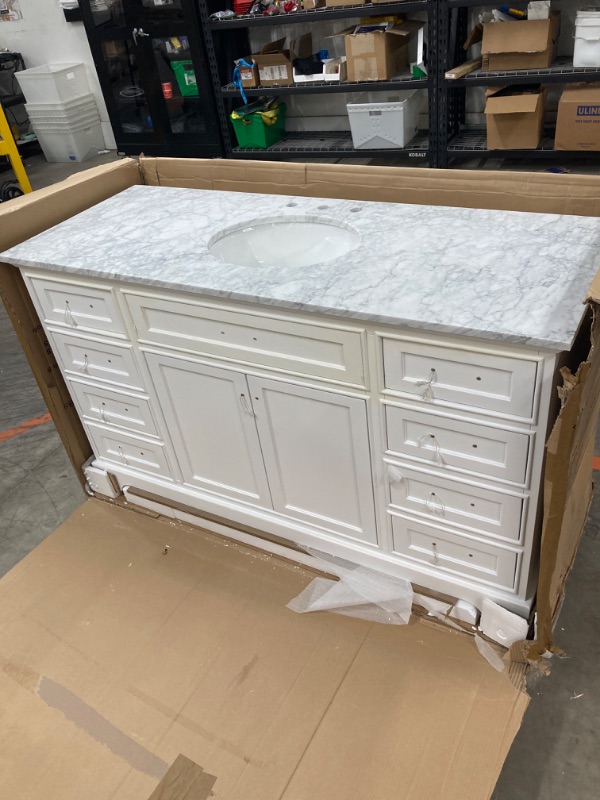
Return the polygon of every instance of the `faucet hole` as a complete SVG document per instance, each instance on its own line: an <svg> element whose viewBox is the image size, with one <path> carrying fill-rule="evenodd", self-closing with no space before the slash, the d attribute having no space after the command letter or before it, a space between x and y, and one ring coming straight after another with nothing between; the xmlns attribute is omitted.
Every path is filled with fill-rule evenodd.
<svg viewBox="0 0 600 800"><path fill-rule="evenodd" d="M295 202L289 202L289 203L285 205L287 205L287 207L297 207L298 204Z"/></svg>

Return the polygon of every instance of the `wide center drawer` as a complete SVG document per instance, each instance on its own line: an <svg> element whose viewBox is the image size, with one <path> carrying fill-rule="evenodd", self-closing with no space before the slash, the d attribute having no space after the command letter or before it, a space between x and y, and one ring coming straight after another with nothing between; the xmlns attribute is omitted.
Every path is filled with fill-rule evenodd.
<svg viewBox="0 0 600 800"><path fill-rule="evenodd" d="M535 360L512 358L464 349L417 343L409 340L384 338L383 343L384 385L385 390L409 393L427 401L437 400L528 419L533 418L537 365Z"/></svg>
<svg viewBox="0 0 600 800"><path fill-rule="evenodd" d="M311 375L360 386L364 385L364 374L361 332L325 325L319 325L228 310L187 300L174 300L123 291L140 342L223 358L302 374Z"/></svg>
<svg viewBox="0 0 600 800"><path fill-rule="evenodd" d="M388 502L392 508L425 516L435 523L455 525L462 529L485 535L491 535L517 543L520 539L521 526L525 497L494 490L410 467L405 464L395 464L386 463L386 473L389 490Z"/></svg>
<svg viewBox="0 0 600 800"><path fill-rule="evenodd" d="M44 321L79 331L108 334L120 338L127 338L126 327L114 295L111 289L92 285L81 285L44 277L28 276Z"/></svg>
<svg viewBox="0 0 600 800"><path fill-rule="evenodd" d="M406 456L429 462L438 467L462 470L503 480L520 485L525 485L527 477L527 464L531 435L438 414L419 411L409 407L386 405L385 410L387 440L386 445L387 453Z"/></svg>
<svg viewBox="0 0 600 800"><path fill-rule="evenodd" d="M515 584L518 562L518 552L503 549L490 544L468 539L441 528L432 526L397 515L391 515L394 552L423 563L430 567L480 581L512 589Z"/></svg>
<svg viewBox="0 0 600 800"><path fill-rule="evenodd" d="M101 342L70 334L49 330L48 334L52 348L66 373L81 377L87 377L110 383L119 387L143 391L143 385L134 358L131 345L120 345L110 342Z"/></svg>

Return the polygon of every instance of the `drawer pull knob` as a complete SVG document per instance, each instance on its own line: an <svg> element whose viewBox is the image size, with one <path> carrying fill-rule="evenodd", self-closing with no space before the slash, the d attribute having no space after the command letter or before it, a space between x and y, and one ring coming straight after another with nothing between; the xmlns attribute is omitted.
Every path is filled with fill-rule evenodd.
<svg viewBox="0 0 600 800"><path fill-rule="evenodd" d="M129 465L129 461L127 456L123 450L121 446L118 446L118 451L120 456L126 465Z"/></svg>
<svg viewBox="0 0 600 800"><path fill-rule="evenodd" d="M442 458L440 446L434 434L425 434L420 437L417 443L418 446L424 449L429 450L433 449L433 459L441 465L444 463Z"/></svg>
<svg viewBox="0 0 600 800"><path fill-rule="evenodd" d="M67 324L75 329L77 327L77 323L74 318L69 305L69 301L65 301L65 313L64 311L66 325Z"/></svg>
<svg viewBox="0 0 600 800"><path fill-rule="evenodd" d="M101 406L100 410L100 414L101 418L104 423L107 423L107 421L105 409L105 403L102 403Z"/></svg>
<svg viewBox="0 0 600 800"><path fill-rule="evenodd" d="M433 554L432 563L435 565L439 565L440 561L436 543L432 543L432 556Z"/></svg>
<svg viewBox="0 0 600 800"><path fill-rule="evenodd" d="M443 516L445 515L445 505L441 499L432 491L425 504L426 510L431 514L435 514Z"/></svg>
<svg viewBox="0 0 600 800"><path fill-rule="evenodd" d="M416 381L416 386L420 387L424 387L420 395L422 400L427 401L432 400L434 396L433 391L433 384L437 378L437 374L435 368L431 368L431 376L429 380Z"/></svg>
<svg viewBox="0 0 600 800"><path fill-rule="evenodd" d="M84 354L82 365L80 369L80 371L84 373L88 373L88 369L89 363L87 354Z"/></svg>

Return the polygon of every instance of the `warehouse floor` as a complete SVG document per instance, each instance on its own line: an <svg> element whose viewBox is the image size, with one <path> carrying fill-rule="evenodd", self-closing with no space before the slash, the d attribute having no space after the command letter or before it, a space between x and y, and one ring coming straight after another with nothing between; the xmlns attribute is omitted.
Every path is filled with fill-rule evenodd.
<svg viewBox="0 0 600 800"><path fill-rule="evenodd" d="M531 704L507 760L492 800L591 800L598 797L600 778L597 723L600 713L600 682L597 678L600 647L600 491L595 497L574 569L569 579L567 595L555 634L556 643L567 653L564 659L552 658L550 676L530 681ZM0 576L8 571L86 499L65 453L5 312L0 305ZM27 160L27 169L34 189L54 183L75 171L115 159L113 153L83 164L47 164L41 156Z"/></svg>

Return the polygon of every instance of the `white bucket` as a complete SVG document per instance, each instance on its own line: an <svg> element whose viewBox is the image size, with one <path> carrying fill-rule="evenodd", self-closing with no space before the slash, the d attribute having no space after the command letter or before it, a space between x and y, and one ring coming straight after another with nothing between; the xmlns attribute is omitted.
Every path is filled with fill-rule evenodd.
<svg viewBox="0 0 600 800"><path fill-rule="evenodd" d="M573 66L581 68L596 68L600 67L600 9L582 9L577 12L574 36L575 40L573 60Z"/></svg>

